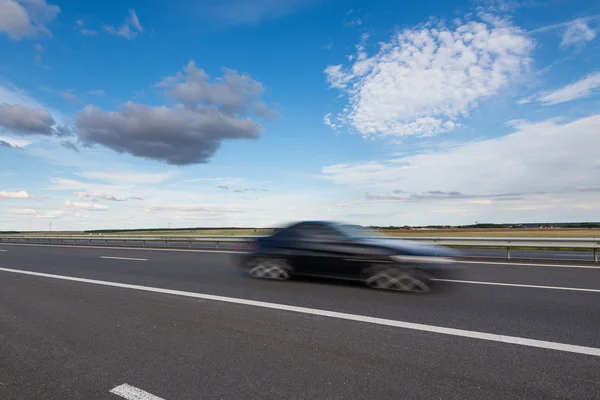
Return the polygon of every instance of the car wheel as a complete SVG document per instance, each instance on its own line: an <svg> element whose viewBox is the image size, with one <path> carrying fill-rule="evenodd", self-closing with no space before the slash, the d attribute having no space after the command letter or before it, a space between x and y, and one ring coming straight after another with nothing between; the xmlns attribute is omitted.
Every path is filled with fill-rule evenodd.
<svg viewBox="0 0 600 400"><path fill-rule="evenodd" d="M374 289L398 291L416 293L426 293L431 291L430 280L424 275L415 270L395 268L391 268L383 270L374 271L366 278L365 282L369 287Z"/></svg>
<svg viewBox="0 0 600 400"><path fill-rule="evenodd" d="M291 278L292 274L292 269L285 260L269 258L259 258L250 262L247 269L249 275L254 278L278 280L287 280Z"/></svg>

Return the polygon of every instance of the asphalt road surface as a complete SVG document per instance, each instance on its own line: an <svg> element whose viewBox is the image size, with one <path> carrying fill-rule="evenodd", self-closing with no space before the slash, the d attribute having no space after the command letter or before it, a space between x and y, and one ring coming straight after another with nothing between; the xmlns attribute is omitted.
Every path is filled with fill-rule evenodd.
<svg viewBox="0 0 600 400"><path fill-rule="evenodd" d="M279 282L252 280L234 267L235 254L228 253L14 245L0 245L0 399L445 399L596 399L600 390L600 267L589 265L534 266L517 264L467 263L460 282L442 282L435 292L423 296L381 292L354 285L318 280Z"/></svg>

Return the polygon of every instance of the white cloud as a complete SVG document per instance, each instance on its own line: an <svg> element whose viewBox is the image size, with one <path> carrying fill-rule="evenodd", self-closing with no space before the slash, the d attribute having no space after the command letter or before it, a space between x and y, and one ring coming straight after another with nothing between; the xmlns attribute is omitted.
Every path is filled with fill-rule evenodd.
<svg viewBox="0 0 600 400"><path fill-rule="evenodd" d="M438 201L453 199L463 203L467 200L483 200L481 196L500 201L499 197L538 196L545 193L575 193L579 195L594 195L593 191L582 191L577 187L594 187L600 185L600 160L597 155L600 144L600 114L558 125L554 120L535 123L521 123L512 134L497 138L468 143L461 146L422 154L403 156L389 161L334 165L323 169L323 175L333 182L369 192L374 191L388 196L397 195L397 200L415 199L410 194L437 196Z"/></svg>
<svg viewBox="0 0 600 400"><path fill-rule="evenodd" d="M596 89L600 88L600 71L589 75L576 82L567 85L561 88L551 92L542 93L542 94L537 100L547 105L552 105L566 102L591 96Z"/></svg>
<svg viewBox="0 0 600 400"><path fill-rule="evenodd" d="M21 148L19 147L25 147L31 144L32 142L28 140L18 139L4 136L0 136L0 142L4 142L7 143L13 147Z"/></svg>
<svg viewBox="0 0 600 400"><path fill-rule="evenodd" d="M31 194L26 191L0 191L0 199L34 199L38 198L38 197Z"/></svg>
<svg viewBox="0 0 600 400"><path fill-rule="evenodd" d="M79 209L90 211L104 211L108 210L108 206L101 204L91 203L73 202L69 200L65 201L66 206L74 208Z"/></svg>
<svg viewBox="0 0 600 400"><path fill-rule="evenodd" d="M25 216L28 215L37 215L37 211L34 209L12 209L8 211L12 214Z"/></svg>
<svg viewBox="0 0 600 400"><path fill-rule="evenodd" d="M68 214L66 210L59 209L55 209L57 210L51 210L41 211L37 212L36 217L36 218L45 219L54 219L61 218Z"/></svg>
<svg viewBox="0 0 600 400"><path fill-rule="evenodd" d="M88 91L88 93L89 95L102 96L105 94L104 90L100 89L96 89L98 90L92 90Z"/></svg>
<svg viewBox="0 0 600 400"><path fill-rule="evenodd" d="M126 198L120 198L114 195L103 193L75 192L77 197L92 201L97 201L101 200L112 201L120 202L130 200L143 200L142 198L134 196L124 197Z"/></svg>
<svg viewBox="0 0 600 400"><path fill-rule="evenodd" d="M509 22L483 14L479 20L470 20L448 24L444 22L429 23L402 31L380 46L379 52L369 57L365 50L364 36L357 48L357 54L349 66L338 65L328 66L325 71L330 87L339 89L348 98L349 103L333 122L338 125L347 124L363 135L429 135L452 130L484 99L497 94L528 67L534 42L520 29Z"/></svg>
<svg viewBox="0 0 600 400"><path fill-rule="evenodd" d="M126 20L121 26L117 28L113 26L104 26L105 30L112 35L121 36L130 40L136 37L140 33L144 31L144 30L134 9L129 11L129 15Z"/></svg>
<svg viewBox="0 0 600 400"><path fill-rule="evenodd" d="M54 20L60 11L60 7L56 5L47 4L45 0L0 0L0 33L6 33L11 39L18 40L40 34L52 35L45 25Z"/></svg>
<svg viewBox="0 0 600 400"><path fill-rule="evenodd" d="M584 19L577 19L572 21L568 24L566 29L563 35L560 45L563 47L575 46L584 44L592 40L596 37L596 32L590 28Z"/></svg>

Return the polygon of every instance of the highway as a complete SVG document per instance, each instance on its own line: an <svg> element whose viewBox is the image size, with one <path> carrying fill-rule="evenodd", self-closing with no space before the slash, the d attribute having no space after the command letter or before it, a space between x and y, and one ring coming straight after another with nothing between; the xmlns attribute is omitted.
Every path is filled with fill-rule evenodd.
<svg viewBox="0 0 600 400"><path fill-rule="evenodd" d="M589 263L548 264L543 266L486 262L467 263L459 282L441 282L436 291L423 296L375 291L364 287L314 279L285 282L252 280L235 268L235 253L225 252L70 247L0 244L0 398L12 399L283 399L495 399L518 398L595 399L600 389L600 266Z"/></svg>

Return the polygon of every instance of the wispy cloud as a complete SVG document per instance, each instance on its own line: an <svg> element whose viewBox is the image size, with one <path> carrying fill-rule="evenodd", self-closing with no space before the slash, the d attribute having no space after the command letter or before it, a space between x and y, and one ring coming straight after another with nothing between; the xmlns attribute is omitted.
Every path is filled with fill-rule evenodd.
<svg viewBox="0 0 600 400"><path fill-rule="evenodd" d="M592 40L596 37L596 32L588 26L584 19L578 19L571 22L567 27L564 33L560 45L562 46L560 47L578 46L586 43Z"/></svg>
<svg viewBox="0 0 600 400"><path fill-rule="evenodd" d="M144 28L143 28L135 11L133 9L129 11L129 15L123 24L119 27L109 26L111 25L104 26L104 29L109 33L113 35L120 36L130 40L136 37L139 33L144 32Z"/></svg>
<svg viewBox="0 0 600 400"><path fill-rule="evenodd" d="M76 104L81 104L84 102L80 99L79 99L72 89L67 89L69 90L66 90L61 93L61 97L67 100Z"/></svg>
<svg viewBox="0 0 600 400"><path fill-rule="evenodd" d="M547 105L553 105L588 97L594 94L600 86L600 71L589 75L573 83L567 85L554 91L542 93L537 100Z"/></svg>

